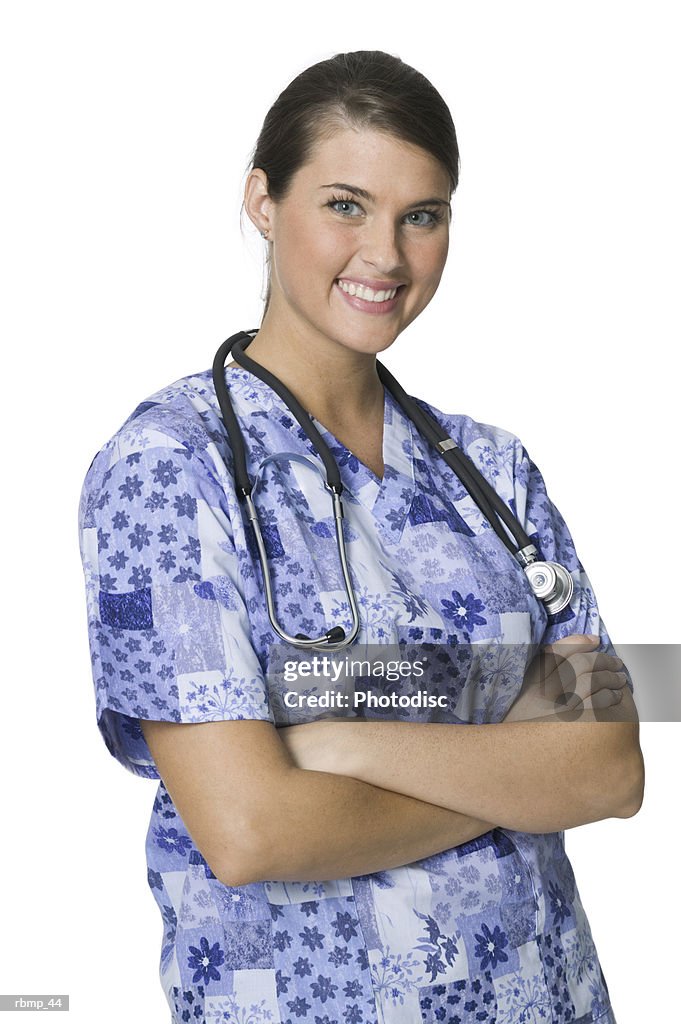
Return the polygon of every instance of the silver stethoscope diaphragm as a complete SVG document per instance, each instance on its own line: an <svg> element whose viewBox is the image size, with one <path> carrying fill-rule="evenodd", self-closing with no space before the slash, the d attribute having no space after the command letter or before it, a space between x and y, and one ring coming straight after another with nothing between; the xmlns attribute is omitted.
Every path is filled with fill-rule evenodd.
<svg viewBox="0 0 681 1024"><path fill-rule="evenodd" d="M524 570L536 597L544 603L549 614L554 615L564 609L570 602L574 587L572 576L563 566L555 562L537 560L526 566Z"/></svg>

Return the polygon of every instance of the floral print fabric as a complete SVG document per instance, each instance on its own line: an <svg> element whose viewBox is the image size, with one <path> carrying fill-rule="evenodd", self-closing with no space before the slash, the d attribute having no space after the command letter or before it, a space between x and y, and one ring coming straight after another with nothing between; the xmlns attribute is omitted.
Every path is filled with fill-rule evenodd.
<svg viewBox="0 0 681 1024"><path fill-rule="evenodd" d="M174 1022L350 1024L515 1024L541 1021L614 1024L608 990L564 845L564 833L532 834L497 828L456 848L396 869L336 880L287 882L270 880L233 888L220 883L195 845L159 776L139 725L140 718L185 723L249 718L290 725L267 673L275 636L267 616L254 535L234 490L233 462L209 370L182 378L143 401L94 458L85 477L78 509L98 728L111 754L133 774L159 780L146 838L148 881L165 926L158 972ZM344 534L362 622L357 643L424 645L509 652L502 644L538 646L572 633L600 633L604 650L611 647L593 592L562 517L547 495L543 478L519 440L507 431L422 404L467 453L519 518L543 557L559 561L571 571L575 585L571 606L552 618L535 599L525 576L444 461L421 436L386 390L384 420L384 477L381 481L316 420L339 466L343 482ZM350 625L329 494L301 457L315 459L313 447L278 395L248 371L231 365L224 373L243 436L270 565L279 620L288 632L317 635L333 624ZM522 684L522 669L497 664L449 690L449 711L422 711L421 721L500 722Z"/></svg>

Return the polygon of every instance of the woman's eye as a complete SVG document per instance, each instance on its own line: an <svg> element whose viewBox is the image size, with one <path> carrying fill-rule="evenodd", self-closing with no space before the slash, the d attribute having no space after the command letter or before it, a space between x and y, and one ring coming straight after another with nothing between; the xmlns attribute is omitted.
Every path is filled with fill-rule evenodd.
<svg viewBox="0 0 681 1024"><path fill-rule="evenodd" d="M359 206L356 202L350 200L338 199L333 199L328 205L333 208L334 208L340 205L345 206ZM346 212L344 211L337 211L340 212Z"/></svg>
<svg viewBox="0 0 681 1024"><path fill-rule="evenodd" d="M436 223L441 219L437 212L433 212L426 210L421 210L417 211L414 211L407 216L422 216L424 215L430 219L415 226L429 226ZM413 220L411 223L415 223Z"/></svg>
<svg viewBox="0 0 681 1024"><path fill-rule="evenodd" d="M434 226L442 220L442 214L438 211L432 211L425 209L413 211L406 215L409 224L419 227L429 227ZM336 209L339 207L353 207L362 208L354 201L349 199L333 198L327 205L331 208L342 214L347 214L347 209ZM429 219L419 221L411 219L415 217L427 218Z"/></svg>

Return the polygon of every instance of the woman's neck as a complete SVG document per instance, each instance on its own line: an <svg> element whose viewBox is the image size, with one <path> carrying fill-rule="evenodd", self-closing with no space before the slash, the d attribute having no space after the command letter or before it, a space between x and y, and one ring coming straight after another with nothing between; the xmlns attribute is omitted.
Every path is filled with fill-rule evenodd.
<svg viewBox="0 0 681 1024"><path fill-rule="evenodd" d="M283 332L275 338L263 326L246 348L245 354L273 374L291 391L306 410L329 429L355 426L365 420L382 419L384 390L376 369L376 356L372 353L359 353L340 346L334 346L337 351L295 339L287 340Z"/></svg>

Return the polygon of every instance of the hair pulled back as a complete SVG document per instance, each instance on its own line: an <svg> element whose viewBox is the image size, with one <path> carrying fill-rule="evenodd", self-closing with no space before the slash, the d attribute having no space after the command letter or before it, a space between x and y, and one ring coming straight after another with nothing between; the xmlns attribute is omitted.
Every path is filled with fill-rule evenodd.
<svg viewBox="0 0 681 1024"><path fill-rule="evenodd" d="M285 198L295 174L312 156L316 143L345 128L380 130L406 142L420 147L438 160L447 171L450 181L450 199L458 184L460 163L455 127L449 109L440 94L424 75L394 55L378 50L360 50L339 54L310 66L297 76L278 97L267 113L250 160L249 169L259 167L267 174L269 194L275 203ZM271 280L269 272L264 314L270 302Z"/></svg>

